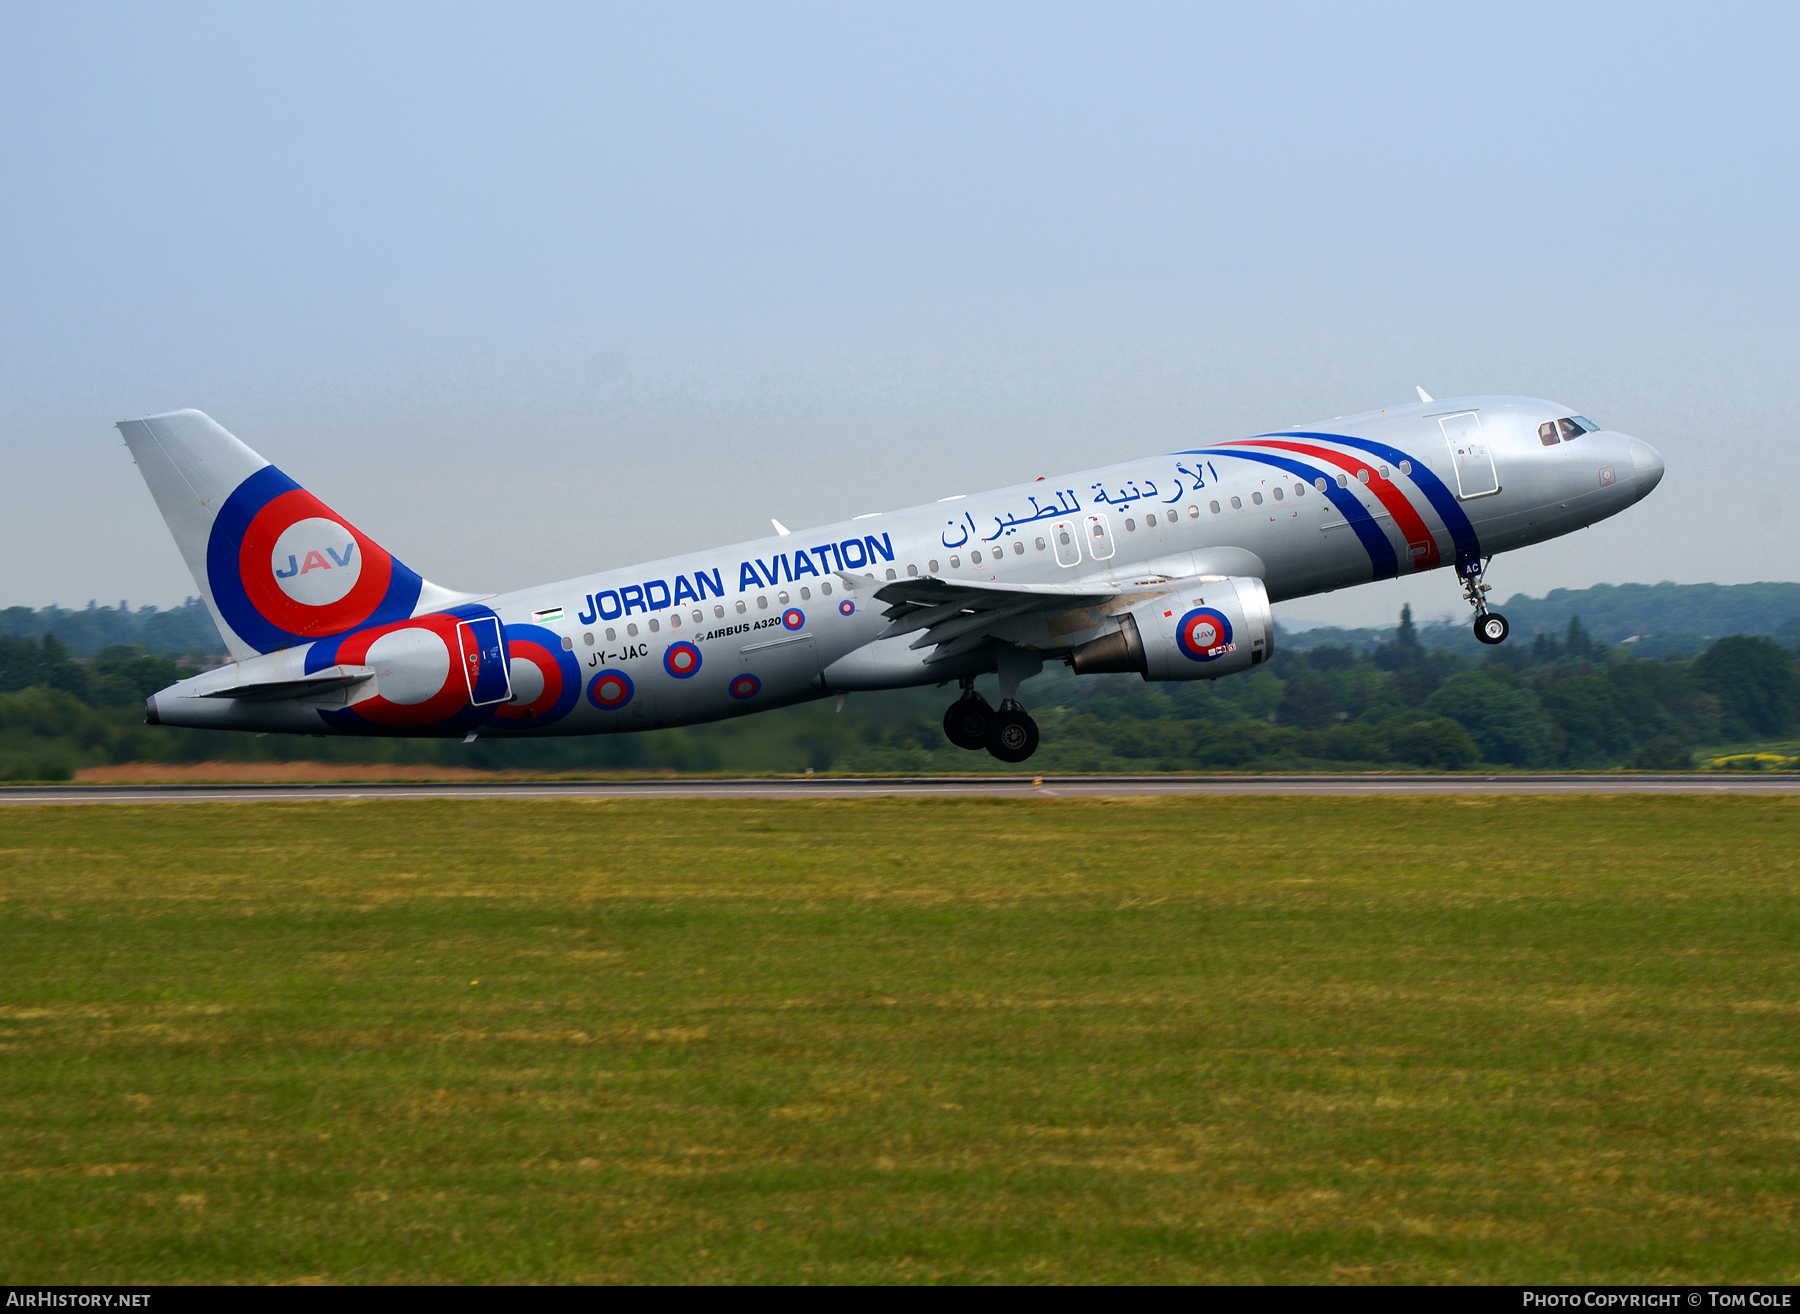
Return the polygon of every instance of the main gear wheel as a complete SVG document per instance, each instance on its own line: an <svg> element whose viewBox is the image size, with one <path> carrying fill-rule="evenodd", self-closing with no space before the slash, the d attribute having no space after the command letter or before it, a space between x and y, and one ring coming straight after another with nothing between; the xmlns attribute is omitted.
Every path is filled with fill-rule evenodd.
<svg viewBox="0 0 1800 1314"><path fill-rule="evenodd" d="M990 723L995 715L994 709L984 698L972 692L951 705L945 713L943 723L944 732L951 743L960 748L972 751L987 747Z"/></svg>
<svg viewBox="0 0 1800 1314"><path fill-rule="evenodd" d="M1015 764L1025 761L1035 753L1040 741L1039 730L1034 720L1015 702L1008 700L991 718L987 729L986 746L991 755L1002 761Z"/></svg>

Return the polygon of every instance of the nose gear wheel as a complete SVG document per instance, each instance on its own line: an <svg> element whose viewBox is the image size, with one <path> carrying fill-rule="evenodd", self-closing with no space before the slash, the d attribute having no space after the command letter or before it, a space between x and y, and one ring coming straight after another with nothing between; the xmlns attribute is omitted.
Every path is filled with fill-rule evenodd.
<svg viewBox="0 0 1800 1314"><path fill-rule="evenodd" d="M1487 608L1486 596L1492 588L1483 581L1486 567L1492 561L1490 557L1485 559L1472 558L1459 561L1458 565L1465 599L1476 611L1473 630L1477 640L1484 644L1495 645L1503 643L1510 633L1510 625L1503 616Z"/></svg>

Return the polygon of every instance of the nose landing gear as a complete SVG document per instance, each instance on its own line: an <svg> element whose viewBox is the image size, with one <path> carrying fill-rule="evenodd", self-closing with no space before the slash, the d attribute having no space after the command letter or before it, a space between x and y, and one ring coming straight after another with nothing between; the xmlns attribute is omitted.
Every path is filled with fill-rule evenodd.
<svg viewBox="0 0 1800 1314"><path fill-rule="evenodd" d="M1505 616L1487 609L1486 596L1492 588L1482 581L1486 567L1492 558L1472 558L1459 561L1459 573L1465 599L1476 611L1473 627L1474 637L1483 644L1496 645L1505 641L1511 631Z"/></svg>

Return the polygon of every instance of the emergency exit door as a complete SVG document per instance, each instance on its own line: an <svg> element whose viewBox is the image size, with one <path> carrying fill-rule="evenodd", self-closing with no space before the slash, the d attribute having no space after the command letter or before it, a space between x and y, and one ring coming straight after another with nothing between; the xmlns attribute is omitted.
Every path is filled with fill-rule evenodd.
<svg viewBox="0 0 1800 1314"><path fill-rule="evenodd" d="M499 620L492 616L459 623L457 631L463 666L472 705L481 706L502 702L511 696L509 665Z"/></svg>

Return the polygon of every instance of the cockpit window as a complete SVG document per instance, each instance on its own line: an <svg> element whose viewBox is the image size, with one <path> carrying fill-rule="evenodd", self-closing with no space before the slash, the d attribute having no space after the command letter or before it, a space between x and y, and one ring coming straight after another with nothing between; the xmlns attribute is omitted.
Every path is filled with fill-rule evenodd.
<svg viewBox="0 0 1800 1314"><path fill-rule="evenodd" d="M1563 441L1571 441L1579 437L1583 431L1576 423L1573 418L1565 418L1557 421Z"/></svg>
<svg viewBox="0 0 1800 1314"><path fill-rule="evenodd" d="M1599 430L1599 426L1586 418L1581 416L1572 417L1574 423L1581 428L1583 432L1595 432Z"/></svg>
<svg viewBox="0 0 1800 1314"><path fill-rule="evenodd" d="M1542 444L1547 447L1557 445L1559 441L1555 421L1546 421L1538 426L1538 435Z"/></svg>

